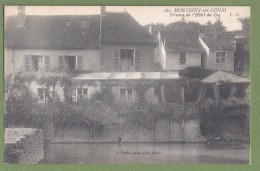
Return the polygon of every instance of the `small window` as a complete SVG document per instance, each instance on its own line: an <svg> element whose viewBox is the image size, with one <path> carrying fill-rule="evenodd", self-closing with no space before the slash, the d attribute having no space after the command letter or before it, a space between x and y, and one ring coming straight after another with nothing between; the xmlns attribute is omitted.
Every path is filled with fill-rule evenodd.
<svg viewBox="0 0 260 171"><path fill-rule="evenodd" d="M131 89L120 89L120 102L123 103L133 103L133 90Z"/></svg>
<svg viewBox="0 0 260 171"><path fill-rule="evenodd" d="M225 58L226 54L225 52L216 52L216 63L224 63L225 62Z"/></svg>
<svg viewBox="0 0 260 171"><path fill-rule="evenodd" d="M185 65L186 63L186 53L180 53L179 60L180 65Z"/></svg>
<svg viewBox="0 0 260 171"><path fill-rule="evenodd" d="M77 91L77 98L78 100L87 99L88 95L88 88L78 88Z"/></svg>
<svg viewBox="0 0 260 171"><path fill-rule="evenodd" d="M37 91L38 95L38 103L46 103L46 89L42 88L39 88L37 89L38 93Z"/></svg>
<svg viewBox="0 0 260 171"><path fill-rule="evenodd" d="M82 28L89 28L90 26L90 25L89 21L81 21L80 26Z"/></svg>

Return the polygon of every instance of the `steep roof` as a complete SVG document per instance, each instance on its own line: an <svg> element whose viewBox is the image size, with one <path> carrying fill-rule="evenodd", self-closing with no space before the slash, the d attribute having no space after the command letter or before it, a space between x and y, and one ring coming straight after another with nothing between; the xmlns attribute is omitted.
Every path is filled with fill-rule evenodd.
<svg viewBox="0 0 260 171"><path fill-rule="evenodd" d="M251 81L247 78L240 77L236 75L229 73L221 71L218 71L208 77L202 80L202 82L207 83L214 83L221 82L236 83L250 82Z"/></svg>
<svg viewBox="0 0 260 171"><path fill-rule="evenodd" d="M234 39L232 35L208 35L204 36L201 36L202 39L206 44L209 48L211 50L232 50L230 51L234 50L233 39Z"/></svg>
<svg viewBox="0 0 260 171"><path fill-rule="evenodd" d="M50 48L54 49L59 48L66 49L73 48L75 49L98 48L99 44L99 15L83 15L77 16L73 15L57 16L48 16L26 15L25 20L24 27L21 28L17 27L17 16L13 16L7 17L5 27L5 47L28 48ZM89 28L80 28L81 21L85 21L89 22Z"/></svg>
<svg viewBox="0 0 260 171"><path fill-rule="evenodd" d="M199 34L198 32L190 31L162 31L160 32L161 34L162 40L163 42L165 38L165 42L166 46L165 49L167 53L172 53L189 52L193 52L200 53L204 51L199 41Z"/></svg>
<svg viewBox="0 0 260 171"><path fill-rule="evenodd" d="M152 43L156 44L156 40L145 30L145 28L140 25L129 13L125 12L126 13L107 13L103 16L102 17L102 31L101 42L104 43L112 42L119 43Z"/></svg>
<svg viewBox="0 0 260 171"><path fill-rule="evenodd" d="M100 15L80 15L48 16L26 15L25 20L24 27L17 27L18 16L13 16L7 17L5 25L5 47L26 48L40 48L63 49L86 49L99 48L100 30ZM151 43L156 44L156 40L128 13L106 13L102 18L101 29L102 27L101 42L104 43ZM88 28L80 28L82 21L88 22Z"/></svg>

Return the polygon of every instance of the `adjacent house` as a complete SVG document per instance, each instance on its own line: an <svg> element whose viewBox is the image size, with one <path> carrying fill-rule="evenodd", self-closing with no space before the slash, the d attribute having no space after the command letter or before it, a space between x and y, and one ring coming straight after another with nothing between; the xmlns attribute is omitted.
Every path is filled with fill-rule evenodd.
<svg viewBox="0 0 260 171"><path fill-rule="evenodd" d="M187 67L194 66L201 66L201 57L204 50L201 45L199 41L199 34L198 32L186 31L158 31L159 47L160 50L159 55L159 60L162 66L163 70L181 70Z"/></svg>
<svg viewBox="0 0 260 171"><path fill-rule="evenodd" d="M236 43L233 36L229 35L215 33L213 34L206 34L199 36L199 40L204 49L205 49L206 53L202 58L202 67L208 69L217 70L230 71L234 71L234 59L235 59L234 55Z"/></svg>
<svg viewBox="0 0 260 171"><path fill-rule="evenodd" d="M128 13L108 13L104 12L101 16L101 37L100 41L101 45L101 63L102 71L111 72L141 72L150 71L154 70L151 67L153 62L154 50L157 44L156 40Z"/></svg>

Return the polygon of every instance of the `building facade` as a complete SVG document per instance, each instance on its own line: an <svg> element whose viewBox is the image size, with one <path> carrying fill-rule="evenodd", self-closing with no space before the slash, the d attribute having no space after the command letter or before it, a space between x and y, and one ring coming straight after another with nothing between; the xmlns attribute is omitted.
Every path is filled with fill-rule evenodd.
<svg viewBox="0 0 260 171"><path fill-rule="evenodd" d="M215 34L211 34L205 35L200 36L199 40L206 52L202 59L202 67L208 69L217 70L230 71L234 71L234 62L235 58L234 54L236 46L236 43L232 35L223 35L216 33Z"/></svg>
<svg viewBox="0 0 260 171"><path fill-rule="evenodd" d="M195 66L200 67L201 65L201 57L204 52L204 51L198 40L199 36L197 32L183 31L158 31L159 48L160 50L159 55L159 59L160 63L162 66L163 70L181 70L187 67L190 67Z"/></svg>

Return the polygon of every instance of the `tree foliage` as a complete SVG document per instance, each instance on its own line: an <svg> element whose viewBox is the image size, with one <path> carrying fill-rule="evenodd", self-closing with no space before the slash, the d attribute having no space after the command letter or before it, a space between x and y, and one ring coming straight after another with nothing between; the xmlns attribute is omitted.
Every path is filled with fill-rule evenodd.
<svg viewBox="0 0 260 171"><path fill-rule="evenodd" d="M152 27L154 33L156 33L159 31L198 31L203 33L204 32L222 32L226 31L226 28L221 20L217 20L213 23L210 21L209 21L205 24L204 25L197 22L191 21L186 21L185 18L183 18L179 21L174 22L167 24L169 25L165 25L162 23L153 24ZM148 30L149 25L143 26Z"/></svg>

